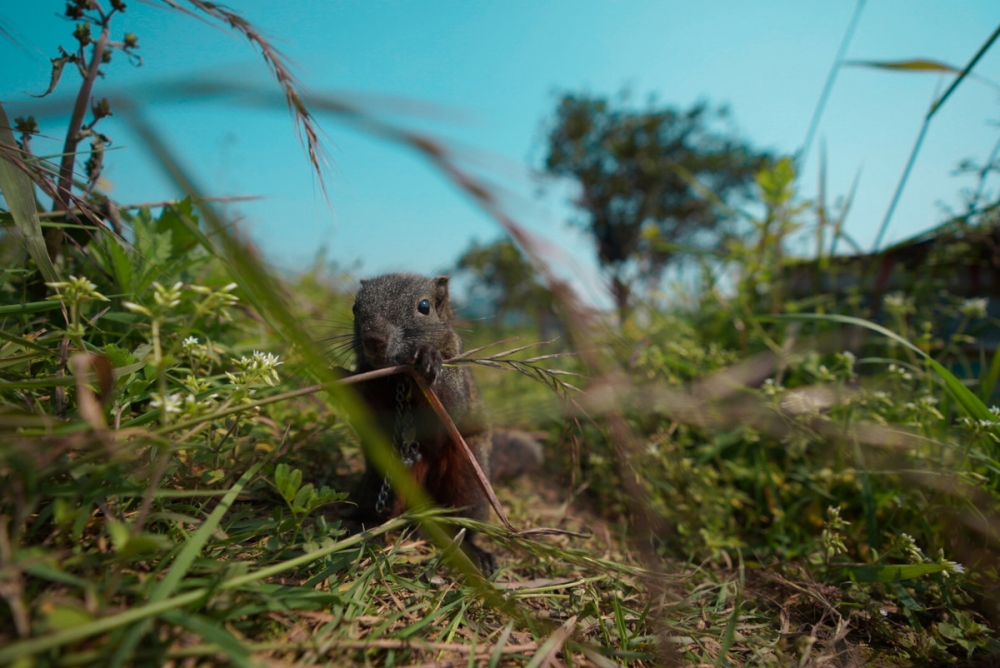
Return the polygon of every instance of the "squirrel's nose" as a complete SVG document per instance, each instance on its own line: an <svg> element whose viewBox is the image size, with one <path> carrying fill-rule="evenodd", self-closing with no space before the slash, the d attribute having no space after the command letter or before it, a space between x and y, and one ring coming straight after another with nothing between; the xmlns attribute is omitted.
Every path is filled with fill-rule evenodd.
<svg viewBox="0 0 1000 668"><path fill-rule="evenodd" d="M364 335L363 340L363 344L366 354L372 359L380 359L384 354L387 348L388 343L386 337L378 333L370 332Z"/></svg>

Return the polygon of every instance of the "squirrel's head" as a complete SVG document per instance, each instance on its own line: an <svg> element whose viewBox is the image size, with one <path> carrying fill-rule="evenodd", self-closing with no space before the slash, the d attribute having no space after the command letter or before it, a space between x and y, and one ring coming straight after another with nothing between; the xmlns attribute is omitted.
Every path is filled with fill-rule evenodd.
<svg viewBox="0 0 1000 668"><path fill-rule="evenodd" d="M393 273L362 281L353 306L354 320L354 346L359 369L374 369L411 363L418 346L423 343L433 344L445 353L454 353L458 350L449 350L455 335L448 324L453 314L449 298L449 276L428 278L413 274Z"/></svg>

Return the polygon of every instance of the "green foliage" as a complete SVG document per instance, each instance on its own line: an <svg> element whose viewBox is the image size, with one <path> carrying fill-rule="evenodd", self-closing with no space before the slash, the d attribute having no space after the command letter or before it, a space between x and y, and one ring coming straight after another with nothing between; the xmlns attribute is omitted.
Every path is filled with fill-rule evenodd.
<svg viewBox="0 0 1000 668"><path fill-rule="evenodd" d="M551 292L541 285L534 269L510 239L502 238L486 245L479 245L475 240L456 262L457 271L469 274L472 279L470 299L484 299L489 303L491 313L496 320L502 322L507 314L521 314L537 321L554 316L554 304Z"/></svg>
<svg viewBox="0 0 1000 668"><path fill-rule="evenodd" d="M275 468L274 477L274 484L296 518L309 515L319 508L325 505L342 501L347 498L347 493L338 493L325 486L316 491L312 483L302 484L302 472L298 469L290 469L287 464L281 463Z"/></svg>
<svg viewBox="0 0 1000 668"><path fill-rule="evenodd" d="M6 311L0 348L0 506L5 564L32 574L18 585L41 596L38 610L11 599L7 628L21 635L83 633L103 621L95 619L95 604L102 609L149 589L136 574L153 562L169 572L149 601L168 601L191 571L201 576L224 573L228 563L268 561L303 535L314 551L329 545L340 532L337 523L309 519L319 508L343 501L346 495L311 483L291 482L288 463L279 461L277 471L293 517L291 525L279 518L247 520L246 509L223 519L245 486L257 484L258 454L274 451L282 433L268 416L270 395L278 390L280 362L276 355L253 350L274 343L243 314L235 288L208 248L190 246L192 238L177 221L184 219L198 226L189 203L179 203L154 216L146 210L123 219L134 230L135 244L124 244L109 235L85 251L95 264L111 271L95 274L98 283L76 276L51 284L62 311L23 309ZM125 645L111 644L109 652L129 653L151 628L141 625L130 627L126 616L121 629L130 628ZM212 642L222 642L213 621L182 624ZM249 471L209 515L216 490L231 488L233 473ZM10 304L22 294L15 282L0 287L0 301ZM214 567L198 558L207 549L222 560ZM73 363L87 353L94 372ZM51 582L70 588L62 593L48 592Z"/></svg>
<svg viewBox="0 0 1000 668"><path fill-rule="evenodd" d="M739 553L753 553L755 561L767 564L802 564L817 578L839 587L843 606L859 606L870 619L884 618L886 609L899 610L897 621L922 638L931 657L949 650L995 652L999 645L980 616L971 637L959 634L950 620L965 614L978 589L996 587L995 563L989 558L978 566L953 562L945 555L955 549L970 559L977 529L954 523L970 506L967 495L976 494L975 512L994 517L999 509L997 408L987 408L955 374L915 345L889 329L855 316L803 314L755 320L779 323L777 329L751 328L750 347L786 351L777 361L758 361L750 381L737 363L745 355L724 346L699 324L713 322L703 311L690 316L640 308L625 330L631 336L614 347L628 357L637 396L654 396L663 385L690 389L628 416L644 443L624 471L615 467L615 448L595 431L583 456L583 475L605 507L626 515L632 505L620 475L634 475L644 484L652 511L672 528L658 544L663 554L730 561ZM849 352L821 354L813 348L814 342L829 340L836 325L862 326L887 337L869 341L868 356L859 359ZM958 322L959 332L985 314L978 304L959 304L968 322ZM671 401L697 401L689 412ZM808 331L786 325L791 321L810 323ZM912 315L901 297L896 313ZM725 313L732 307L717 301L713 308ZM923 487L931 478L950 482ZM897 444L888 448L889 433ZM742 368L755 368L749 359Z"/></svg>

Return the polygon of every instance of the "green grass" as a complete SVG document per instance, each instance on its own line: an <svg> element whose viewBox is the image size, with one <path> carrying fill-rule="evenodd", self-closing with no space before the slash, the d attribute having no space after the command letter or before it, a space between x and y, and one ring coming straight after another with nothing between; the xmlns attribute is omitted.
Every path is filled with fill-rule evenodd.
<svg viewBox="0 0 1000 668"><path fill-rule="evenodd" d="M142 271L144 256L159 254L158 283L125 292L114 271L60 288L76 323L60 325L61 312L37 309L10 280L3 288L5 312L0 353L2 550L5 605L0 610L0 664L33 659L39 665L155 664L192 657L209 664L261 665L270 660L319 663L542 665L550 656L575 665L656 665L671 660L712 665L812 665L848 657L890 665L984 656L996 651L989 599L995 583L991 552L980 547L995 529L996 427L978 414L994 414L943 366L908 362L908 343L893 334L872 343L875 373L857 374L867 360L813 347L846 318L830 315L809 320L783 358L760 359L705 336L708 313L657 315L604 341L605 360L625 363L614 403L570 391L575 403L564 404L552 389L516 371L477 368L477 377L499 421L546 433L547 470L498 490L515 528L554 527L586 535L529 536L459 520L482 531L500 550L502 569L489 585L460 577L438 548L397 520L363 536L345 536L337 520L362 464L355 431L339 401L320 392L294 392L314 383L309 358L260 320L242 288L229 289L228 265L211 246L175 247L153 232L177 214L169 208L160 216L135 216L136 244L109 251L107 239L89 250L100 261L117 261L117 276ZM350 303L319 271L274 288L298 296L291 320L327 315ZM86 348L121 370L107 380L73 376L62 363ZM583 359L561 358L537 363L585 372ZM777 320L762 332L778 344L790 329ZM496 338L495 330L471 331L470 346ZM628 432L633 448L625 458L615 440ZM522 359L550 351L519 352Z"/></svg>

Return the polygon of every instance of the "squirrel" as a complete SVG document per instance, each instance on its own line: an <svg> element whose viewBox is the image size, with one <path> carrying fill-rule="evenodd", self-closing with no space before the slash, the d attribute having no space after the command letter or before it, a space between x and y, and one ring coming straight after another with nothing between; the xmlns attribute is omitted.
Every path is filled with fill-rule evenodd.
<svg viewBox="0 0 1000 668"><path fill-rule="evenodd" d="M529 433L510 431L493 431L471 371L467 366L443 366L443 361L462 353L462 341L450 324L453 314L449 293L449 276L428 278L414 274L390 273L362 281L353 306L354 322L353 347L356 360L355 374L387 367L412 364L435 392L490 480L512 477L542 462L541 446ZM402 374L362 382L357 389L415 479L438 506L461 509L470 518L485 522L489 513L489 502L467 457L454 442L412 378ZM357 518L363 523L383 521L402 512L404 507L380 472L366 458L366 469L355 495L358 506ZM462 547L485 576L497 570L494 555L476 545L469 531Z"/></svg>

